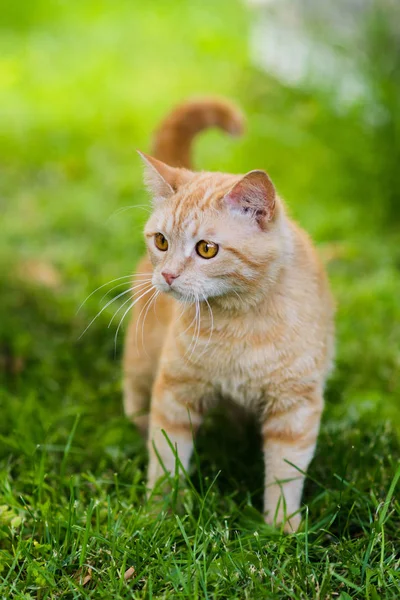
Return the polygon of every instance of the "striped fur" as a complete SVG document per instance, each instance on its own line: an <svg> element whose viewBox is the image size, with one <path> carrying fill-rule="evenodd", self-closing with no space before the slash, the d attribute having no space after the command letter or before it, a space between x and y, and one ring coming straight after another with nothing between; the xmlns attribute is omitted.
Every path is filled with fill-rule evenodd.
<svg viewBox="0 0 400 600"><path fill-rule="evenodd" d="M184 466L188 466L193 445L193 434L200 426L205 412L222 396L258 414L261 424L265 462L265 516L269 523L285 523L286 530L296 529L300 521L299 512L304 476L314 452L323 405L324 384L332 365L334 340L333 305L326 276L309 238L288 216L268 177L257 170L246 176L189 171L190 141L195 133L209 125L217 125L228 131L237 131L242 121L235 109L221 100L187 103L175 110L159 129L155 143L157 158L170 161L168 166L144 155L148 184L153 191L154 209L144 230L149 255L139 265L135 281L140 282L147 273L152 273L152 283L160 294L150 311L146 294L135 306L126 339L124 363L124 403L126 412L148 438L150 460L147 484L152 488L163 471L157 459L155 445L166 469L174 471L176 461L161 430L166 431ZM213 241L220 246L216 257L208 260L196 255L195 246L199 240ZM168 251L162 252L154 245L154 235L160 231L168 241ZM169 287L161 272L175 273L176 277Z"/></svg>

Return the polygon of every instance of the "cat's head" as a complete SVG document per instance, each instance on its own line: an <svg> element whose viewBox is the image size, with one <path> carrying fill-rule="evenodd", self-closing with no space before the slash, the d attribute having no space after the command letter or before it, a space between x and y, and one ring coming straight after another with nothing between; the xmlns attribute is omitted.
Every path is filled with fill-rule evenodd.
<svg viewBox="0 0 400 600"><path fill-rule="evenodd" d="M252 171L243 176L205 172L197 172L171 167L153 158L142 155L145 162L145 180L153 198L153 211L145 227L145 236L149 255L154 268L153 283L158 290L172 295L179 300L186 301L234 297L248 300L257 298L277 275L284 251L284 233L283 210L271 181L264 171Z"/></svg>

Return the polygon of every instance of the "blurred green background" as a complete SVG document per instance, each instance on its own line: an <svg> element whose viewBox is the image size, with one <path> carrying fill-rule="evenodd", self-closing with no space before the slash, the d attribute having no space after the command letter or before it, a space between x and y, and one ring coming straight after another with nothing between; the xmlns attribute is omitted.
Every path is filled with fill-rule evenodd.
<svg viewBox="0 0 400 600"><path fill-rule="evenodd" d="M326 264L337 303L337 365L329 385L320 441L306 492L317 531L331 528L341 545L320 543L318 571L301 571L302 542L287 538L275 545L273 534L263 532L269 552L277 552L275 565L284 579L290 555L292 573L297 573L299 590L311 575L330 582L331 562L349 582L348 593L359 586L359 563L365 565L375 542L372 512L378 512L395 473L400 426L400 41L396 3L383 1L356 16L357 35L340 39L338 25L324 18L307 21L303 34L317 39L335 56L336 68L315 78L312 65L318 51L305 58L305 75L294 82L264 69L260 54L269 37L263 25L275 22L267 9L233 0L156 0L140 2L129 0L1 2L0 16L0 573L7 573L10 597L27 589L68 594L86 553L103 574L104 599L122 581L119 560L130 561L167 597L175 598L184 578L190 588L191 555L181 573L176 567L175 544L182 545L181 532L174 520L164 530L143 505L146 456L144 445L122 413L120 363L123 333L113 345L119 318L107 327L120 301L106 308L80 340L81 333L107 301L122 291L111 284L92 294L78 314L77 308L94 289L133 271L144 247L141 234L147 211L132 207L148 204L136 149L150 151L153 128L175 104L191 96L211 93L229 97L240 105L249 119L245 137L233 140L214 130L204 133L195 144L195 163L199 168L239 172L262 167L269 172L291 213L313 237ZM197 536L210 533L225 548L226 518L245 535L247 526L241 520L252 501L260 508L262 469L260 458L253 461L257 438L238 444L234 433L225 440L211 423L199 447L204 470L212 479L221 467L222 494L212 491L201 514L210 519ZM235 597L236 572L225 578L217 544L206 539L204 552L211 562L208 576L219 583L220 597ZM243 554L241 545L234 558L242 562L244 598L264 597L248 573L248 564L258 560L253 551ZM348 62L360 85L358 94L346 94ZM386 529L387 555L394 557L395 517ZM383 590L385 578L381 557L376 556L376 573ZM276 57L294 39L282 33ZM97 512L91 528L86 510ZM341 476L356 484L343 487Z"/></svg>

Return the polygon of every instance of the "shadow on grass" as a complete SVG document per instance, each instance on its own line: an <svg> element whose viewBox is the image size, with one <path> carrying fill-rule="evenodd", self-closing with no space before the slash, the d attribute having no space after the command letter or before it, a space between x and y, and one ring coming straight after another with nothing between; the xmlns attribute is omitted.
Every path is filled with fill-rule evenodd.
<svg viewBox="0 0 400 600"><path fill-rule="evenodd" d="M316 530L326 529L330 533L325 543L332 543L332 536L356 538L364 534L376 518L389 489L397 468L400 455L399 441L390 423L382 423L377 416L371 418L365 417L356 422L331 422L327 414L322 425L315 456L307 474L302 504L309 512L309 525ZM198 437L197 446L204 489L219 474L215 485L222 497L228 497L241 507L245 518L242 524L251 529L259 526L261 516L252 511L251 506L261 513L263 504L263 476L264 470L260 431L255 419L243 415L239 422L232 419L222 409L218 409L206 422ZM191 478L199 489L198 475L195 471ZM395 539L395 527L388 529L388 535Z"/></svg>

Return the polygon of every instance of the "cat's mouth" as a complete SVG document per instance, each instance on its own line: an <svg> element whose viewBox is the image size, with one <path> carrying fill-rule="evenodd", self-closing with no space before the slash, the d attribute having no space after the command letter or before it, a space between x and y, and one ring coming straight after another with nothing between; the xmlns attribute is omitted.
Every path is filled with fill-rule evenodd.
<svg viewBox="0 0 400 600"><path fill-rule="evenodd" d="M172 284L168 285L163 282L155 282L155 287L158 291L174 297L174 298L179 299L183 296L182 292L178 289L177 289L176 285L173 281Z"/></svg>
<svg viewBox="0 0 400 600"><path fill-rule="evenodd" d="M197 294L187 289L183 290L179 289L174 283L168 287L161 285L162 286L156 285L156 287L159 291L168 295L172 297L178 301L185 304L189 304L193 303L197 299L199 299Z"/></svg>
<svg viewBox="0 0 400 600"><path fill-rule="evenodd" d="M193 294L188 293L184 293L178 289L171 287L165 292L167 293L174 298L180 302L185 303L193 302Z"/></svg>

